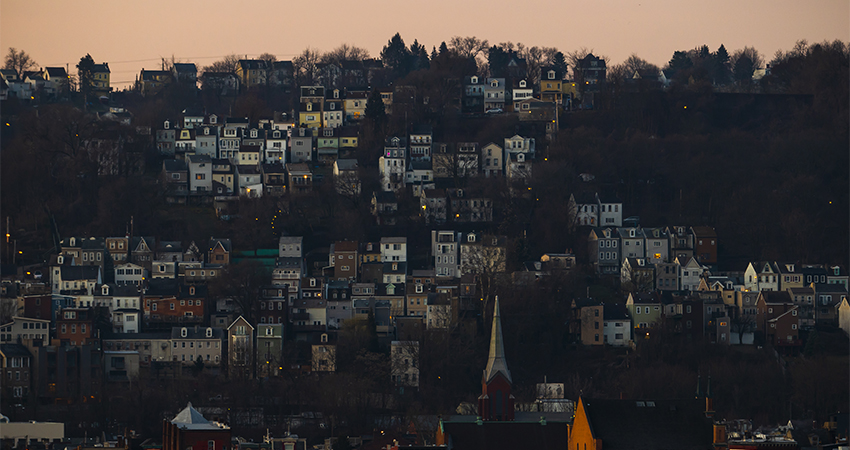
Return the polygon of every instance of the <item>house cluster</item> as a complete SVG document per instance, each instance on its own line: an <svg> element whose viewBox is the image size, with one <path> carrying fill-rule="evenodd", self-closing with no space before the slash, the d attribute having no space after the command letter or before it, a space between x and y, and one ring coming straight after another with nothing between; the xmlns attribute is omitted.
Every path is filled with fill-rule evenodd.
<svg viewBox="0 0 850 450"><path fill-rule="evenodd" d="M156 133L156 147L168 158L163 161L162 180L169 203L183 203L187 201L216 202L217 211L223 211L225 202L239 197L257 197L265 195L295 195L313 190L315 185L331 179L336 192L348 196L360 196L362 172L354 153L359 144L358 129L350 109L332 99L339 93L335 90L327 100L322 86L302 87L302 99L309 98L297 124L279 117L251 123L247 118L222 118L216 115L186 110L179 122L166 121ZM506 137L499 143L490 142L483 146L476 142L435 142L431 126L413 125L405 136L388 136L378 162L381 190L373 193L371 208L378 224L393 225L397 219L399 195L411 195L420 202L419 215L428 223L461 222L489 222L493 220L493 199L473 189L459 187L458 179L480 176L505 179L513 196L529 196L533 165L537 152L535 139L517 134ZM365 100L352 102L359 108L365 107Z"/></svg>
<svg viewBox="0 0 850 450"><path fill-rule="evenodd" d="M60 250L44 269L48 279L29 278L30 283L4 283L3 295L17 300L16 314L9 323L0 325L0 341L5 349L27 359L13 377L17 384L8 384L9 395L17 398L70 399L97 396L102 382L127 382L144 371L153 376L177 376L188 370L225 370L229 377L277 376L289 371L312 372L335 371L335 350L345 322L358 318L374 324L374 332L401 362L391 380L402 386L418 386L418 370L412 362L413 347L425 329L448 329L464 316L477 314L476 268L485 265L493 272L504 272L507 258L506 238L502 236L434 230L427 253L432 259L428 270L411 270L408 264L410 251L405 237L386 237L374 242L338 241L323 249L304 249L302 237L281 236L278 249L234 250L229 239L211 238L201 246L143 236L94 238L72 237L60 240ZM230 265L250 259L266 267L271 275L247 307L233 298L212 297L209 284L225 273ZM313 350L307 360L283 360L284 343L291 340L303 342ZM70 366L60 376L55 370L76 357L87 364Z"/></svg>
<svg viewBox="0 0 850 450"><path fill-rule="evenodd" d="M818 325L837 325L850 335L850 306L847 302L848 276L845 267L772 262L751 262L744 272L721 273L716 270L718 237L711 227L684 227L644 228L636 227L596 227L591 229L588 240L590 261L599 276L618 277L627 298L625 302L608 304L590 299L574 299L571 331L577 340L589 345L628 345L635 339L647 337L654 327L683 334L690 339L722 344L741 344L766 343L790 351L802 345L804 333ZM602 215L610 209L596 196L596 200L573 206L578 223L597 223L610 220ZM596 216L584 217L585 211ZM621 219L615 216L612 222L616 223Z"/></svg>
<svg viewBox="0 0 850 450"><path fill-rule="evenodd" d="M31 101L54 100L67 96L70 90L70 77L64 67L45 67L36 71L26 71L20 74L12 69L0 69L0 100L6 100L10 98L14 98ZM95 69L104 70L108 73L108 66L104 65Z"/></svg>

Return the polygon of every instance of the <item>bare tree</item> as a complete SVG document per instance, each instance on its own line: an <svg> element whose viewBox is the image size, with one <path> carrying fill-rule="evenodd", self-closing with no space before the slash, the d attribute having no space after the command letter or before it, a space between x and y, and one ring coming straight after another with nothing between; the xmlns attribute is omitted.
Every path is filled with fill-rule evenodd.
<svg viewBox="0 0 850 450"><path fill-rule="evenodd" d="M308 47L302 53L292 60L295 79L298 85L310 85L314 84L318 72L317 65L320 61L321 57L318 50Z"/></svg>
<svg viewBox="0 0 850 450"><path fill-rule="evenodd" d="M17 50L11 46L4 60L4 68L14 70L20 80L23 76L24 72L37 68L37 64L27 53L22 50Z"/></svg>
<svg viewBox="0 0 850 450"><path fill-rule="evenodd" d="M490 305L496 295L497 288L503 280L506 268L506 248L500 244L500 239L495 236L479 237L480 241L472 244L462 244L461 249L461 273L474 275L484 311L491 309Z"/></svg>
<svg viewBox="0 0 850 450"><path fill-rule="evenodd" d="M633 53L627 58L623 64L627 70L626 77L632 77L636 72L642 77L650 76L648 75L656 76L660 73L660 69L655 65L650 63Z"/></svg>
<svg viewBox="0 0 850 450"><path fill-rule="evenodd" d="M449 45L450 49L456 53L459 57L466 58L476 58L485 51L486 51L489 46L489 42L486 40L481 40L473 36L463 37L455 36L451 38Z"/></svg>
<svg viewBox="0 0 850 450"><path fill-rule="evenodd" d="M743 338L745 333L755 331L756 321L752 315L738 313L731 320L731 331L738 334L739 338L739 344L743 344Z"/></svg>
<svg viewBox="0 0 850 450"><path fill-rule="evenodd" d="M343 61L352 61L350 60L361 61L367 59L370 57L368 50L364 48L351 45L345 43L332 50L322 55L320 61L324 63L334 63L338 64Z"/></svg>
<svg viewBox="0 0 850 450"><path fill-rule="evenodd" d="M526 60L528 77L531 82L535 83L539 81L540 73L540 69L544 62L545 58L544 49L539 47L533 46L534 47L527 48L520 52L519 55Z"/></svg>
<svg viewBox="0 0 850 450"><path fill-rule="evenodd" d="M216 72L235 73L237 69L239 60L239 56L234 54L226 56L222 59L202 68L202 73L209 72Z"/></svg>

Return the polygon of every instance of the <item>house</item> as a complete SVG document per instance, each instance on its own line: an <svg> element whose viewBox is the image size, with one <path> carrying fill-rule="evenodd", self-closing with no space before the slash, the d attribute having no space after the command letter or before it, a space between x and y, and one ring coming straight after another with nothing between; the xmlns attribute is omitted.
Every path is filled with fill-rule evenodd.
<svg viewBox="0 0 850 450"><path fill-rule="evenodd" d="M261 164L260 170L262 177L261 184L265 194L275 196L281 196L285 194L286 190L286 181L287 179L284 165L279 163L271 164Z"/></svg>
<svg viewBox="0 0 850 450"><path fill-rule="evenodd" d="M583 192L575 192L570 194L568 204L568 208L570 216L570 229L573 230L578 226L598 226L598 209L597 198L595 194Z"/></svg>
<svg viewBox="0 0 850 450"><path fill-rule="evenodd" d="M61 266L57 267L52 267L53 275L51 280L53 285L53 293L65 295L72 294L83 294L92 295L96 286L102 284L102 271L100 266Z"/></svg>
<svg viewBox="0 0 850 450"><path fill-rule="evenodd" d="M646 257L651 264L655 264L669 261L669 254L670 242L667 230L666 228L644 228L643 231L645 238L645 242L644 249Z"/></svg>
<svg viewBox="0 0 850 450"><path fill-rule="evenodd" d="M434 259L434 265L436 276L441 277L456 277L460 275L461 271L459 252L460 248L461 233L450 230L431 230L431 253Z"/></svg>
<svg viewBox="0 0 850 450"><path fill-rule="evenodd" d="M345 122L349 123L353 121L358 121L365 117L366 103L367 103L369 94L365 91L348 91L344 100L343 106L345 117Z"/></svg>
<svg viewBox="0 0 850 450"><path fill-rule="evenodd" d="M479 195L475 192L462 189L450 189L448 193L449 204L450 208L447 215L450 218L455 222L460 223L492 222L493 218L493 203L490 198Z"/></svg>
<svg viewBox="0 0 850 450"><path fill-rule="evenodd" d="M406 167L406 160L407 144L406 139L398 137L389 137L386 141L383 154L379 159L379 168L382 181L381 186L383 191L400 191L404 186Z"/></svg>
<svg viewBox="0 0 850 450"><path fill-rule="evenodd" d="M194 87L197 83L197 66L193 63L180 63L176 62L172 64L171 76L174 82L189 84Z"/></svg>
<svg viewBox="0 0 850 450"><path fill-rule="evenodd" d="M206 366L220 366L225 331L221 328L196 326L172 327L170 336L171 346L171 360L187 365L197 364L198 359Z"/></svg>
<svg viewBox="0 0 850 450"><path fill-rule="evenodd" d="M174 159L168 159L163 161L163 181L165 185L166 196L169 202L180 203L185 202L185 198L188 194L189 185L188 178L188 167L185 161Z"/></svg>
<svg viewBox="0 0 850 450"><path fill-rule="evenodd" d="M698 291L700 280L703 272L703 268L697 262L695 258L691 257L689 258L679 257L674 260L674 262L677 266L679 278L679 286L680 290Z"/></svg>
<svg viewBox="0 0 850 450"><path fill-rule="evenodd" d="M329 165L339 157L339 128L335 127L326 126L319 129L318 132L316 141L317 145L317 157L320 162Z"/></svg>
<svg viewBox="0 0 850 450"><path fill-rule="evenodd" d="M361 184L359 174L359 167L357 159L338 159L334 161L333 168L334 181L336 191L343 195L354 197L359 196L361 189Z"/></svg>
<svg viewBox="0 0 850 450"><path fill-rule="evenodd" d="M631 333L632 329L631 322L628 316L627 309L622 305L618 304L611 304L603 306L603 343L612 346L627 346L632 339Z"/></svg>
<svg viewBox="0 0 850 450"><path fill-rule="evenodd" d="M313 186L313 175L308 165L304 163L289 163L285 165L286 172L288 176L288 187L290 193L295 194L310 192Z"/></svg>
<svg viewBox="0 0 850 450"><path fill-rule="evenodd" d="M420 124L413 126L410 132L408 141L410 146L409 153L411 162L416 161L431 161L432 157L432 137L433 133L430 125Z"/></svg>
<svg viewBox="0 0 850 450"><path fill-rule="evenodd" d="M426 325L428 329L447 329L453 322L451 307L452 303L450 295L444 292L430 293L427 298L427 311L425 317Z"/></svg>
<svg viewBox="0 0 850 450"><path fill-rule="evenodd" d="M110 70L107 63L103 63L101 64L94 64L91 69L92 83L92 93L98 96L107 96L112 90L110 83Z"/></svg>
<svg viewBox="0 0 850 450"><path fill-rule="evenodd" d="M473 75L464 78L462 85L463 85L463 91L461 109L463 114L481 114L484 110L484 93L485 81L483 78Z"/></svg>
<svg viewBox="0 0 850 450"><path fill-rule="evenodd" d="M565 74L563 73L557 68L553 66L546 66L540 68L540 82L539 86L540 100L544 102L557 103L555 104L561 105L563 101L562 96L562 81Z"/></svg>
<svg viewBox="0 0 850 450"><path fill-rule="evenodd" d="M596 195L599 208L599 222L600 226L611 227L622 227L622 202L616 196L608 194L601 195L597 193Z"/></svg>
<svg viewBox="0 0 850 450"><path fill-rule="evenodd" d="M272 324L271 323L265 324L260 323L257 328L258 376L262 377L273 376L280 376L282 372L283 362L283 329L284 325L282 323Z"/></svg>
<svg viewBox="0 0 850 450"><path fill-rule="evenodd" d="M500 176L504 173L504 153L502 148L496 144L491 142L481 148L482 171L485 177Z"/></svg>
<svg viewBox="0 0 850 450"><path fill-rule="evenodd" d="M268 164L283 164L287 162L285 152L288 146L287 141L288 136L286 130L274 129L266 131L266 138L264 146L265 153L263 161Z"/></svg>
<svg viewBox="0 0 850 450"><path fill-rule="evenodd" d="M104 268L106 251L104 239L100 238L90 237L91 238L75 237L70 237L60 241L60 253L64 255L74 256L74 264L85 266L95 265Z"/></svg>
<svg viewBox="0 0 850 450"><path fill-rule="evenodd" d="M630 258L644 258L646 253L644 244L646 239L644 231L638 227L630 227L626 228L618 228L617 231L620 237L623 259Z"/></svg>
<svg viewBox="0 0 850 450"><path fill-rule="evenodd" d="M254 376L254 333L255 327L240 315L227 328L227 333L228 369L230 377L236 379L252 379Z"/></svg>
<svg viewBox="0 0 850 450"><path fill-rule="evenodd" d="M815 326L815 313L817 306L815 303L817 298L814 287L810 286L808 287L793 287L786 289L789 294L794 305L798 306L800 322L800 326L804 328L810 328Z"/></svg>
<svg viewBox="0 0 850 450"><path fill-rule="evenodd" d="M619 274L621 270L621 261L620 254L619 237L614 228L597 228L591 229L588 239L588 249L589 261L599 275L612 275Z"/></svg>
<svg viewBox="0 0 850 450"><path fill-rule="evenodd" d="M767 320L765 331L765 340L777 348L790 348L802 346L802 344L799 338L799 315L797 306L790 306L785 312Z"/></svg>
<svg viewBox="0 0 850 450"><path fill-rule="evenodd" d="M227 265L230 263L230 255L232 248L230 239L221 239L211 238L208 245L207 259L208 263L216 267Z"/></svg>
<svg viewBox="0 0 850 450"><path fill-rule="evenodd" d="M690 228L690 232L693 236L695 257L700 265L712 267L717 265L717 235L715 231L712 227L704 226L695 226Z"/></svg>
<svg viewBox="0 0 850 450"><path fill-rule="evenodd" d="M398 208L398 202L395 192L387 191L381 191L372 193L370 212L376 219L377 225L395 225Z"/></svg>
<svg viewBox="0 0 850 450"><path fill-rule="evenodd" d="M655 273L655 288L660 291L676 291L680 290L680 279L677 262L658 262L653 264Z"/></svg>
<svg viewBox="0 0 850 450"><path fill-rule="evenodd" d="M600 91L606 80L606 61L602 58L596 57L592 53L588 53L574 68L574 77L581 99L580 107L583 109L593 109L595 104L595 97Z"/></svg>
<svg viewBox="0 0 850 450"><path fill-rule="evenodd" d="M419 197L425 189L435 189L434 177L431 160L411 160L406 168L404 180L405 185L410 185L413 197Z"/></svg>
<svg viewBox="0 0 850 450"><path fill-rule="evenodd" d="M160 70L145 70L143 67L138 79L141 96L148 96L157 94L172 81L172 74L170 71Z"/></svg>
<svg viewBox="0 0 850 450"><path fill-rule="evenodd" d="M99 333L95 328L98 318L108 318L108 309L103 307L94 307L92 308L64 308L59 311L56 320L56 334L55 338L72 346L91 344L95 344L100 338Z"/></svg>
<svg viewBox="0 0 850 450"><path fill-rule="evenodd" d="M407 237L383 237L380 241L381 262L407 262Z"/></svg>
<svg viewBox="0 0 850 450"><path fill-rule="evenodd" d="M335 128L341 127L343 125L345 116L344 109L344 102L340 95L340 90L338 89L327 90L327 96L324 102L323 116L322 121L324 127Z"/></svg>
<svg viewBox="0 0 850 450"><path fill-rule="evenodd" d="M655 289L655 266L649 263L646 258L624 257L620 275L620 281L623 288L631 292L647 292Z"/></svg>
<svg viewBox="0 0 850 450"><path fill-rule="evenodd" d="M28 404L27 400L32 390L32 379L34 375L34 363L32 355L29 351L26 346L20 343L2 343L0 346L0 375L4 381L1 391L5 400L13 399L11 403L21 405Z"/></svg>
<svg viewBox="0 0 850 450"><path fill-rule="evenodd" d="M673 259L680 257L690 257L695 256L694 247L694 238L688 227L680 226L668 227L667 235L670 237L670 258Z"/></svg>
<svg viewBox="0 0 850 450"><path fill-rule="evenodd" d="M506 176L509 182L512 186L512 192L516 189L516 185L521 187L529 185L532 178L532 161L528 158L526 153L510 153L506 159ZM520 193L526 193L522 190L519 190Z"/></svg>
<svg viewBox="0 0 850 450"><path fill-rule="evenodd" d="M311 351L311 370L314 372L336 372L336 352L337 348L335 334L321 333L318 338L318 342L312 344Z"/></svg>
<svg viewBox="0 0 850 450"><path fill-rule="evenodd" d="M0 325L0 342L5 343L13 343L20 342L27 344L46 346L50 343L50 334L51 322L50 318L41 319L13 316L11 322Z"/></svg>
<svg viewBox="0 0 850 450"><path fill-rule="evenodd" d="M526 79L514 79L512 82L510 103L506 102L506 106L508 106L508 110L515 112L518 110L514 107L521 101L533 97L533 89Z"/></svg>
<svg viewBox="0 0 850 450"><path fill-rule="evenodd" d="M117 285L123 285L132 284L136 286L142 286L145 284L145 280L148 273L144 267L133 263L125 263L114 267L114 280Z"/></svg>
<svg viewBox="0 0 850 450"><path fill-rule="evenodd" d="M787 291L761 291L758 295L755 306L756 310L756 324L757 330L767 336L769 321L783 314L793 308L796 310L795 317L799 315L799 309L794 305L790 295Z"/></svg>
<svg viewBox="0 0 850 450"><path fill-rule="evenodd" d="M744 274L744 289L755 292L768 290L771 291L778 291L780 283L779 271L774 262L762 261L760 262L750 262Z"/></svg>
<svg viewBox="0 0 850 450"><path fill-rule="evenodd" d="M322 111L323 102L304 101L303 96L299 108L299 128L306 128L315 132L323 126L322 119L323 118Z"/></svg>
<svg viewBox="0 0 850 450"><path fill-rule="evenodd" d="M487 78L483 87L484 112L499 110L504 110L506 97L505 80L504 78Z"/></svg>
<svg viewBox="0 0 850 450"><path fill-rule="evenodd" d="M833 324L838 321L837 308L843 298L848 297L847 289L841 284L813 284L809 285L814 288L816 298L815 319L818 324Z"/></svg>
<svg viewBox="0 0 850 450"><path fill-rule="evenodd" d="M507 237L502 235L480 235L474 231L466 234L460 245L460 265L461 275L472 273L475 274L488 273L492 274L505 272L507 261Z"/></svg>
<svg viewBox="0 0 850 450"><path fill-rule="evenodd" d="M626 309L628 310L634 330L634 336L635 340L646 336L652 327L661 321L662 317L662 302L659 294L655 293L629 293L626 303Z"/></svg>
<svg viewBox="0 0 850 450"><path fill-rule="evenodd" d="M288 163L304 163L311 162L313 158L314 131L312 129L303 127L292 129L292 134L290 138L290 143L289 156L287 159Z"/></svg>
<svg viewBox="0 0 850 450"><path fill-rule="evenodd" d="M262 182L263 178L260 167L256 165L236 165L236 179L239 195L252 198L262 197L264 191Z"/></svg>
<svg viewBox="0 0 850 450"><path fill-rule="evenodd" d="M238 64L236 70L236 74L239 78L242 85L246 88L250 89L267 84L271 68L266 60L253 60L243 59L238 61Z"/></svg>
<svg viewBox="0 0 850 450"><path fill-rule="evenodd" d="M236 183L235 169L229 159L223 158L211 159L212 171L213 189L214 195L222 195L231 194L235 191Z"/></svg>
<svg viewBox="0 0 850 450"><path fill-rule="evenodd" d="M189 403L171 421L163 420L162 443L161 450L227 450L232 447L231 438L231 431L229 427L221 423L208 420Z"/></svg>
<svg viewBox="0 0 850 450"><path fill-rule="evenodd" d="M405 387L418 388L419 384L419 341L397 341L395 340L391 342L390 362L391 366L391 381L393 385L402 389Z"/></svg>
<svg viewBox="0 0 850 450"><path fill-rule="evenodd" d="M191 154L186 157L187 161L189 176L189 192L197 194L201 194L213 192L212 183L213 179L212 172L212 161L210 157L206 155Z"/></svg>
<svg viewBox="0 0 850 450"><path fill-rule="evenodd" d="M357 254L358 248L358 242L354 241L338 241L331 245L330 258L331 260L329 265L333 267L334 271L334 280L344 280L353 281L357 280L357 272L359 259Z"/></svg>

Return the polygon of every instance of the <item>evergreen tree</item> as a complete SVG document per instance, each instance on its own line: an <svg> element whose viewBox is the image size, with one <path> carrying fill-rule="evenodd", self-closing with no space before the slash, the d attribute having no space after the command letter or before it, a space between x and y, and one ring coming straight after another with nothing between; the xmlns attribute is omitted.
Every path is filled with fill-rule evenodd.
<svg viewBox="0 0 850 450"><path fill-rule="evenodd" d="M376 89L372 91L366 105L365 114L366 119L371 122L373 129L376 133L384 127L387 121L387 116L384 103L381 98L380 92Z"/></svg>
<svg viewBox="0 0 850 450"><path fill-rule="evenodd" d="M384 66L390 69L396 78L402 78L410 72L411 66L411 54L399 33L397 33L389 40L387 45L382 48L381 57Z"/></svg>
<svg viewBox="0 0 850 450"><path fill-rule="evenodd" d="M721 85L725 84L729 80L730 74L729 65L730 57L724 45L722 43L713 56L714 69L712 74L714 83Z"/></svg>
<svg viewBox="0 0 850 450"><path fill-rule="evenodd" d="M556 69L562 76L567 76L568 67L565 56L562 52L559 51L555 53L552 62L552 64Z"/></svg>
<svg viewBox="0 0 850 450"><path fill-rule="evenodd" d="M86 102L88 101L88 96L92 91L94 84L94 77L93 73L95 62L89 53L86 56L81 58L79 63L77 64L78 74L79 90L83 95Z"/></svg>

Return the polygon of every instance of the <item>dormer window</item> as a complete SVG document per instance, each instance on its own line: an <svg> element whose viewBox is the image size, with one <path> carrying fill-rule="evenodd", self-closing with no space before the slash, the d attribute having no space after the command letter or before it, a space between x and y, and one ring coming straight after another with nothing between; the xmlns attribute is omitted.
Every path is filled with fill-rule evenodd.
<svg viewBox="0 0 850 450"><path fill-rule="evenodd" d="M109 289L107 285L103 285L105 286L102 286L102 295L106 296L107 294L108 296Z"/></svg>
<svg viewBox="0 0 850 450"><path fill-rule="evenodd" d="M491 83L491 87L498 87L498 81L496 80L492 80Z"/></svg>
<svg viewBox="0 0 850 450"><path fill-rule="evenodd" d="M470 80L471 82L471 84L477 84L478 82L478 77L476 76L472 76Z"/></svg>
<svg viewBox="0 0 850 450"><path fill-rule="evenodd" d="M265 331L265 335L268 336L272 336L273 334L273 329L270 327L266 327Z"/></svg>
<svg viewBox="0 0 850 450"><path fill-rule="evenodd" d="M336 88L333 92L333 98L338 99L339 97L339 90L337 89Z"/></svg>
<svg viewBox="0 0 850 450"><path fill-rule="evenodd" d="M551 79L555 79L555 72L554 70L550 70L549 72L548 70L548 78Z"/></svg>
<svg viewBox="0 0 850 450"><path fill-rule="evenodd" d="M312 111L312 103L307 103L307 111Z"/></svg>
<svg viewBox="0 0 850 450"><path fill-rule="evenodd" d="M208 327L206 330L206 334L205 334L207 338L209 338L213 337L213 332L212 328Z"/></svg>
<svg viewBox="0 0 850 450"><path fill-rule="evenodd" d="M415 292L418 293L422 293L423 291L423 286L420 284L416 284L415 288Z"/></svg>
<svg viewBox="0 0 850 450"><path fill-rule="evenodd" d="M185 338L186 336L187 338L187 328L183 327L182 329L181 327L181 337Z"/></svg>
<svg viewBox="0 0 850 450"><path fill-rule="evenodd" d="M519 83L519 87L522 88L526 88L526 82L525 80L521 80Z"/></svg>
<svg viewBox="0 0 850 450"><path fill-rule="evenodd" d="M204 135L209 135L209 130L210 132L209 128L204 128Z"/></svg>
<svg viewBox="0 0 850 450"><path fill-rule="evenodd" d="M194 286L190 286L189 289L189 295L195 296L195 288Z"/></svg>
<svg viewBox="0 0 850 450"><path fill-rule="evenodd" d="M334 103L330 103L330 110L335 110L335 108L336 104Z"/></svg>
<svg viewBox="0 0 850 450"><path fill-rule="evenodd" d="M257 130L253 129L250 132L251 139L252 138L256 138L258 134Z"/></svg>
<svg viewBox="0 0 850 450"><path fill-rule="evenodd" d="M325 333L324 332L321 336L320 341L323 343L327 343L328 341L328 335Z"/></svg>

